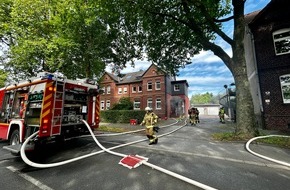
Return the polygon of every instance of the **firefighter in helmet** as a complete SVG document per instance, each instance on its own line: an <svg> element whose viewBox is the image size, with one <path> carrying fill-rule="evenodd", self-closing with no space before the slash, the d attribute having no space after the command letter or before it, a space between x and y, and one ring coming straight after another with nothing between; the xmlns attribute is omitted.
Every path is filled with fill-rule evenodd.
<svg viewBox="0 0 290 190"><path fill-rule="evenodd" d="M146 129L145 128L146 134L147 138L148 136L149 141L149 145L156 144L157 144L158 140L157 136L154 133L154 128L157 123L158 119L158 117L152 110L152 108L148 107L145 108L146 113L143 120L140 125L145 125Z"/></svg>
<svg viewBox="0 0 290 190"><path fill-rule="evenodd" d="M191 124L192 125L196 125L197 121L197 109L193 107L188 110L189 117L189 121Z"/></svg>
<svg viewBox="0 0 290 190"><path fill-rule="evenodd" d="M221 106L219 110L219 118L221 123L225 123L225 117L224 119L225 111L223 106Z"/></svg>

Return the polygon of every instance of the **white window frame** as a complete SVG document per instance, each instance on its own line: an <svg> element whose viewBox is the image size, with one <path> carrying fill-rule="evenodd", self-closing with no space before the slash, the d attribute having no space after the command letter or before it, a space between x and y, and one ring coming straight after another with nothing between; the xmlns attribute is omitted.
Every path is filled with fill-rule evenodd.
<svg viewBox="0 0 290 190"><path fill-rule="evenodd" d="M122 94L123 91L121 87L119 87L118 90L118 94Z"/></svg>
<svg viewBox="0 0 290 190"><path fill-rule="evenodd" d="M107 86L107 94L111 94L111 86Z"/></svg>
<svg viewBox="0 0 290 190"><path fill-rule="evenodd" d="M105 101L101 101L100 104L100 109L103 110L105 109Z"/></svg>
<svg viewBox="0 0 290 190"><path fill-rule="evenodd" d="M106 91L105 87L102 87L101 90L101 92L102 90L104 95L106 93Z"/></svg>
<svg viewBox="0 0 290 190"><path fill-rule="evenodd" d="M153 86L152 82L148 82L147 85L147 91L152 91L153 90ZM151 89L148 88L151 86Z"/></svg>
<svg viewBox="0 0 290 190"><path fill-rule="evenodd" d="M141 106L140 100L134 100L133 107L134 105L133 109L134 107L134 110L140 110L140 104Z"/></svg>
<svg viewBox="0 0 290 190"><path fill-rule="evenodd" d="M134 86L132 88L132 93L136 93L137 92L137 88L138 87Z"/></svg>
<svg viewBox="0 0 290 190"><path fill-rule="evenodd" d="M153 108L153 99L152 98L148 98L147 101L147 107Z"/></svg>
<svg viewBox="0 0 290 190"><path fill-rule="evenodd" d="M161 110L162 108L161 102L162 104L161 98L156 98L156 110Z"/></svg>
<svg viewBox="0 0 290 190"><path fill-rule="evenodd" d="M123 90L124 94L127 94L127 87L124 87Z"/></svg>
<svg viewBox="0 0 290 190"><path fill-rule="evenodd" d="M290 52L290 28L286 28L278 30L274 32L273 33L273 38L275 53L277 55L289 54ZM288 50L287 49L287 48L286 49L287 51L281 52L278 52L277 49L277 43L281 42L283 41L287 43L288 42L288 45L282 47L287 47L288 47ZM283 35L283 34L285 35L286 33L286 36L280 36L278 35ZM288 36L287 34L288 32Z"/></svg>
<svg viewBox="0 0 290 190"><path fill-rule="evenodd" d="M279 77L280 79L281 93L284 105L285 104L290 104L290 74L286 74L288 75L282 75Z"/></svg>
<svg viewBox="0 0 290 190"><path fill-rule="evenodd" d="M174 91L180 91L180 84L175 84L174 87Z"/></svg>
<svg viewBox="0 0 290 190"><path fill-rule="evenodd" d="M106 110L109 110L110 108L110 100L107 100L106 103Z"/></svg>
<svg viewBox="0 0 290 190"><path fill-rule="evenodd" d="M138 86L138 92L142 92L142 86Z"/></svg>
<svg viewBox="0 0 290 190"><path fill-rule="evenodd" d="M156 81L155 84L155 90L161 90L161 82L160 81Z"/></svg>

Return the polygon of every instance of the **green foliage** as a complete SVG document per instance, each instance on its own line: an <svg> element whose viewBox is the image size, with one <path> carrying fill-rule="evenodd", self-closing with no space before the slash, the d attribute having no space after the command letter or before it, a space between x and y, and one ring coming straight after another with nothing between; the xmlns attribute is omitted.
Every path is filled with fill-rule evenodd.
<svg viewBox="0 0 290 190"><path fill-rule="evenodd" d="M4 87L5 85L5 84L7 77L8 74L1 69L0 70L0 87Z"/></svg>
<svg viewBox="0 0 290 190"><path fill-rule="evenodd" d="M145 114L145 111L141 110L108 110L104 111L101 111L101 114L102 122L115 123L129 123L130 121L130 119L137 119L140 123L143 119Z"/></svg>
<svg viewBox="0 0 290 190"><path fill-rule="evenodd" d="M43 71L53 72L58 71L63 73L69 78L79 78L99 76L105 70L105 63L117 62L119 64L125 64L128 60L132 59L132 54L124 55L117 55L119 51L124 52L128 52L125 47L121 48L119 41L121 31L111 28L108 23L113 21L105 9L99 6L99 1L65 0L52 0L48 1L40 0L3 0L0 4L0 32L1 42L5 42L9 47L7 52L5 52L6 61L2 61L5 65L5 70L9 72L16 79L21 79L33 76L38 72Z"/></svg>
<svg viewBox="0 0 290 190"><path fill-rule="evenodd" d="M113 105L112 110L133 110L133 104L130 100L130 97L122 97L117 104Z"/></svg>
<svg viewBox="0 0 290 190"><path fill-rule="evenodd" d="M220 102L218 102L219 100L218 96L215 96L211 93L207 92L203 94L198 94L192 95L192 96L190 100L191 104L217 104Z"/></svg>
<svg viewBox="0 0 290 190"><path fill-rule="evenodd" d="M132 49L136 50L125 52L136 56L136 53L141 56L143 52L138 53L139 50L146 51L146 55L148 55L148 59L158 64L160 68L164 69L173 74L177 74L179 68L191 62L191 58L203 48L203 42L215 40L215 29L219 29L221 25L219 22L213 23L213 18L219 18L224 16L229 13L230 9L229 0L187 1L180 1L174 0L170 1L156 0L138 1L116 0L106 1L108 0L100 0L100 4L111 13L110 17L120 21L110 27L120 29L124 31L120 40L121 47L124 44Z"/></svg>

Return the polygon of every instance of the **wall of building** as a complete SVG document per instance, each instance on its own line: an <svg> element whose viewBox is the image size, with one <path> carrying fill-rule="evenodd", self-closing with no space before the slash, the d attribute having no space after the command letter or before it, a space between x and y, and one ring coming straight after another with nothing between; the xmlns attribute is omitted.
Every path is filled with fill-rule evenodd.
<svg viewBox="0 0 290 190"><path fill-rule="evenodd" d="M288 5L290 5L289 1L280 1L278 4L270 4L274 7L268 7L263 13L251 26L252 31L254 38L258 72L260 85L262 105L263 105L263 113L265 125L266 129L289 129L290 123L290 104L283 103L280 80L279 77L285 74L290 74L290 54L276 55L274 47L273 36L273 32L280 29L290 27L290 9ZM279 3L284 3L284 5Z"/></svg>

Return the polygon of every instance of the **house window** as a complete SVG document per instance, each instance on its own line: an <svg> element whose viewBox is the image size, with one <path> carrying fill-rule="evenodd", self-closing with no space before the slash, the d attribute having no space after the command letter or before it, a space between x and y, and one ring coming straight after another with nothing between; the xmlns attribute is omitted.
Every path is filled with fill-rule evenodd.
<svg viewBox="0 0 290 190"><path fill-rule="evenodd" d="M157 98L156 101L156 110L160 110L161 108L161 98Z"/></svg>
<svg viewBox="0 0 290 190"><path fill-rule="evenodd" d="M122 88L118 88L118 94L122 94Z"/></svg>
<svg viewBox="0 0 290 190"><path fill-rule="evenodd" d="M290 103L290 74L286 75L284 75L280 76L280 80L281 88L282 93L283 103Z"/></svg>
<svg viewBox="0 0 290 190"><path fill-rule="evenodd" d="M152 91L152 82L148 82L147 85L147 89L148 91Z"/></svg>
<svg viewBox="0 0 290 190"><path fill-rule="evenodd" d="M156 81L155 85L155 89L158 90L160 90L161 89L161 85L160 81Z"/></svg>
<svg viewBox="0 0 290 190"><path fill-rule="evenodd" d="M101 89L101 93L104 94L105 94L105 87L102 87Z"/></svg>
<svg viewBox="0 0 290 190"><path fill-rule="evenodd" d="M135 87L134 85L132 88L132 93L136 93L137 89L136 85Z"/></svg>
<svg viewBox="0 0 290 190"><path fill-rule="evenodd" d="M288 29L283 29L273 32L273 34L274 46L276 55L280 55L290 53L290 28L286 28Z"/></svg>
<svg viewBox="0 0 290 190"><path fill-rule="evenodd" d="M180 91L180 85L179 84L175 84L174 87L174 91Z"/></svg>
<svg viewBox="0 0 290 190"><path fill-rule="evenodd" d="M103 101L101 101L100 109L103 110L104 110L105 106L105 102Z"/></svg>
<svg viewBox="0 0 290 190"><path fill-rule="evenodd" d="M134 100L134 110L140 110L140 100Z"/></svg>
<svg viewBox="0 0 290 190"><path fill-rule="evenodd" d="M110 86L107 86L107 94L110 94L111 93L111 89Z"/></svg>
<svg viewBox="0 0 290 190"><path fill-rule="evenodd" d="M109 110L110 108L110 100L107 100L106 103L106 110Z"/></svg>
<svg viewBox="0 0 290 190"><path fill-rule="evenodd" d="M147 101L147 107L153 108L152 107L152 98L148 98Z"/></svg>
<svg viewBox="0 0 290 190"><path fill-rule="evenodd" d="M128 93L127 92L127 87L124 87L124 94Z"/></svg>
<svg viewBox="0 0 290 190"><path fill-rule="evenodd" d="M142 92L142 86L138 86L138 92Z"/></svg>

